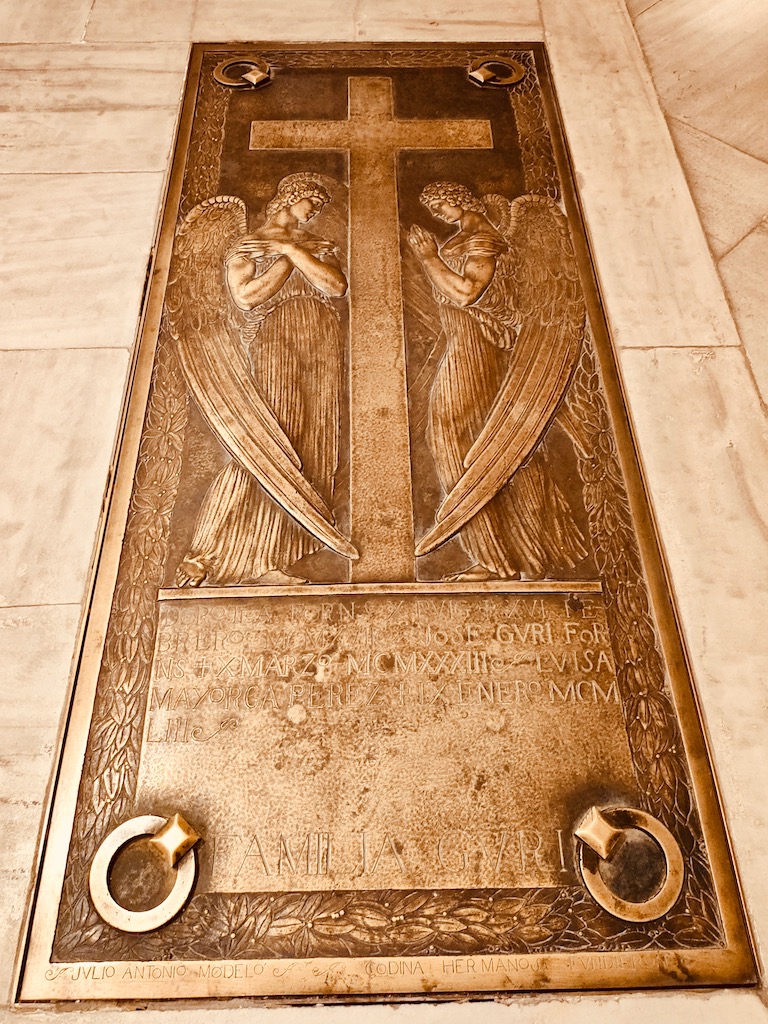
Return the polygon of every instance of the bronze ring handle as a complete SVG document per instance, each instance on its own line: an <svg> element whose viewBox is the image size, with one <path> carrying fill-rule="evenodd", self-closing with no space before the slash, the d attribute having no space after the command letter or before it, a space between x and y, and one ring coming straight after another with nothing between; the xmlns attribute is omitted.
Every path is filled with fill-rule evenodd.
<svg viewBox="0 0 768 1024"><path fill-rule="evenodd" d="M155 815L144 815L128 820L116 828L103 840L92 861L89 877L89 887L92 901L97 912L106 923L124 932L142 933L154 930L169 922L185 905L193 889L196 873L195 852L192 848L200 837L178 813L169 819ZM176 877L171 891L161 903L151 909L143 911L128 910L115 900L109 888L109 873L111 865L119 851L130 841L147 835L152 836L151 843L163 852L171 867L176 867Z"/></svg>
<svg viewBox="0 0 768 1024"><path fill-rule="evenodd" d="M506 57L487 56L471 62L467 72L467 77L473 84L482 87L505 87L517 84L524 78L526 72L524 66L518 62Z"/></svg>
<svg viewBox="0 0 768 1024"><path fill-rule="evenodd" d="M682 889L685 871L683 857L677 841L665 825L647 812L633 808L606 808L604 812L595 807L591 807L573 834L580 840L578 859L581 876L588 891L598 904L614 917L630 922L647 922L664 916L675 904ZM599 871L600 860L609 862L623 841L627 829L638 829L651 837L660 849L665 861L666 875L660 889L645 902L635 902L620 898L608 886Z"/></svg>
<svg viewBox="0 0 768 1024"><path fill-rule="evenodd" d="M260 58L250 57L236 57L220 62L213 71L214 80L221 85L232 88L256 88L269 84L272 79L272 70L268 62ZM237 73L232 73L235 68L239 69ZM248 69L244 72L240 71L243 67Z"/></svg>

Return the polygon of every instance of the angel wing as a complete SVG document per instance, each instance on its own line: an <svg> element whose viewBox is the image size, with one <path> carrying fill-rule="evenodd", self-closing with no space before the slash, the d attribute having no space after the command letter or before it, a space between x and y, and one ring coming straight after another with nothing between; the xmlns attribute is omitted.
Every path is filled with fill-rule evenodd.
<svg viewBox="0 0 768 1024"><path fill-rule="evenodd" d="M556 413L575 368L582 344L587 318L566 218L552 199L530 193L510 202L499 196L484 196L484 204L509 243L509 251L498 260L496 275L506 292L506 301L514 306L520 329L512 350L508 369L485 424L463 460L464 472L438 509L435 525L419 543L415 554L426 555L455 534L494 497L528 459Z"/></svg>
<svg viewBox="0 0 768 1024"><path fill-rule="evenodd" d="M326 546L350 559L359 557L355 547L335 529L332 513L319 493L302 474L300 458L268 404L263 399L253 381L250 366L240 338L238 315L226 288L224 253L247 229L247 211L242 199L218 195L199 204L183 218L176 234L173 271L166 293L165 324L176 345L184 377L206 422L230 454L255 477L267 493L303 527Z"/></svg>

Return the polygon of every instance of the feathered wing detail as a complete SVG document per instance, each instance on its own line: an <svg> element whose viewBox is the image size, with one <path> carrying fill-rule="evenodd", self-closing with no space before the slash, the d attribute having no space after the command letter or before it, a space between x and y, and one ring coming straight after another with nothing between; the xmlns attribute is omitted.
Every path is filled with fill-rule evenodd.
<svg viewBox="0 0 768 1024"><path fill-rule="evenodd" d="M438 509L436 524L417 546L417 556L429 553L456 533L491 500L529 458L556 413L575 368L583 342L586 312L566 218L555 202L539 195L524 195L511 203L499 196L483 197L486 207L510 245L508 251L499 258L490 296L483 300L485 305L508 304L507 318L520 324L505 377L483 428L464 458L465 471Z"/></svg>
<svg viewBox="0 0 768 1024"><path fill-rule="evenodd" d="M167 328L176 345L186 382L206 422L235 460L250 472L267 493L316 539L347 558L358 558L356 548L333 526L333 516L322 497L302 474L300 458L270 407L258 392L240 336L242 325L227 289L224 261L225 252L247 231L247 209L240 198L218 195L199 204L183 218L177 231L174 252L174 272L167 287L165 317Z"/></svg>

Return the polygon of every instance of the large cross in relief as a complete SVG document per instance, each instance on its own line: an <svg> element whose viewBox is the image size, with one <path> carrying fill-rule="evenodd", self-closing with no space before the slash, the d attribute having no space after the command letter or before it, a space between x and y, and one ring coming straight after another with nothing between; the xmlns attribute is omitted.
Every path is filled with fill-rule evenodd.
<svg viewBox="0 0 768 1024"><path fill-rule="evenodd" d="M352 538L360 553L359 561L352 562L352 581L413 581L415 566L411 474L396 172L397 154L403 150L494 148L488 120L404 119L395 118L391 77L349 77L348 82L348 117L344 120L305 120L255 121L251 123L250 150L340 150L349 153L350 223L349 289L350 297L351 468Z"/></svg>

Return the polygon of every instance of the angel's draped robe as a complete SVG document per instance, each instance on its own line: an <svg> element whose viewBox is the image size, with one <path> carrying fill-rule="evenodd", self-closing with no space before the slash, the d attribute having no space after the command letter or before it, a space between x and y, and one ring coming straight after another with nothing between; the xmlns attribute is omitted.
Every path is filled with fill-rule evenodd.
<svg viewBox="0 0 768 1024"><path fill-rule="evenodd" d="M302 472L332 508L335 473L338 467L340 393L343 369L343 350L338 314L329 299L295 270L277 294L247 315L249 323L244 331L255 385L273 411L302 461ZM233 459L212 482L200 509L187 558L201 561L208 570L206 583L228 586L252 582L272 569L286 570L304 556L324 546L294 521L263 489L245 468ZM305 243L321 259L333 249L331 243L318 241ZM274 257L256 263L256 274L264 273L274 261Z"/></svg>
<svg viewBox="0 0 768 1024"><path fill-rule="evenodd" d="M443 490L448 494L464 472L463 459L484 426L506 372L515 334L505 322L499 287L491 287L471 307L457 307L435 289L447 347L431 389L427 439ZM547 462L545 440L541 441L525 465L518 469L509 482L462 528L457 537L472 562L505 579L520 573L539 578L574 568L588 553L581 532ZM450 270L462 275L469 256L497 258L507 247L501 237L483 231L457 244L448 240L439 253Z"/></svg>

